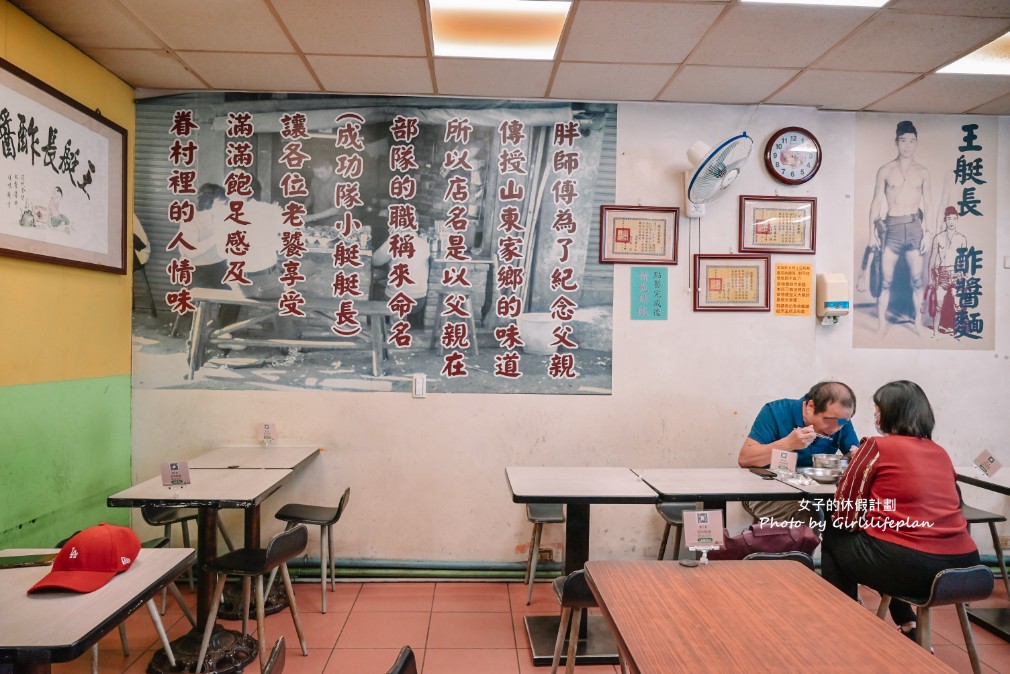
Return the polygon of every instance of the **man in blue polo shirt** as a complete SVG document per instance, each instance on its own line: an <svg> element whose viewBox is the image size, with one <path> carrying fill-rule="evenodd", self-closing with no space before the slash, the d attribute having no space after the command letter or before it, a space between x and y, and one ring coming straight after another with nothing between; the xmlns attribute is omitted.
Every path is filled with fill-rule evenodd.
<svg viewBox="0 0 1010 674"><path fill-rule="evenodd" d="M813 454L848 453L854 446L858 446L858 438L850 422L856 408L856 398L850 387L840 381L825 381L814 385L801 399L783 399L770 402L763 406L740 450L738 462L741 467L768 467L772 448L797 452L797 467L810 467ZM798 503L786 501L771 502L752 501L743 503L744 508L756 518L770 517L790 519L789 515L798 513Z"/></svg>

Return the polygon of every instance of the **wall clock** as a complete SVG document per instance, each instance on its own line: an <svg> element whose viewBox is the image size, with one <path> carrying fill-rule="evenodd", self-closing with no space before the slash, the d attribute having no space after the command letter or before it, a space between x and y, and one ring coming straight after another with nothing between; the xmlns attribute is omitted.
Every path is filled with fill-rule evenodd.
<svg viewBox="0 0 1010 674"><path fill-rule="evenodd" d="M786 127L775 132L768 141L765 150L765 163L768 170L775 179L789 185L797 185L809 181L818 171L822 156L820 144L812 133L800 127Z"/></svg>

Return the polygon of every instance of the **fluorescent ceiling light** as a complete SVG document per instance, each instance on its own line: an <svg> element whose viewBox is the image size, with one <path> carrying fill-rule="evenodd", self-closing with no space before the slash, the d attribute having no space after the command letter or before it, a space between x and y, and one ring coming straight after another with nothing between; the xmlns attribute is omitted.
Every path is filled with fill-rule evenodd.
<svg viewBox="0 0 1010 674"><path fill-rule="evenodd" d="M890 0L739 0L743 3L787 4L802 5L835 6L880 8Z"/></svg>
<svg viewBox="0 0 1010 674"><path fill-rule="evenodd" d="M543 0L428 0L435 57L459 57L540 60L553 60L571 3L571 1Z"/></svg>
<svg viewBox="0 0 1010 674"><path fill-rule="evenodd" d="M1010 33L1008 33L972 53L938 70L938 73L974 74L995 75L1010 75Z"/></svg>

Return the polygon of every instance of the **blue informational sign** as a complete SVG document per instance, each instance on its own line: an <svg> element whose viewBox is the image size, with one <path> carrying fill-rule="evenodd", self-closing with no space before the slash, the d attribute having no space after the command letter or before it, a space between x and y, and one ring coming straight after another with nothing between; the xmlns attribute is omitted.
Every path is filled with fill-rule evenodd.
<svg viewBox="0 0 1010 674"><path fill-rule="evenodd" d="M632 267L631 274L631 320L667 320L668 314L668 271L666 267L650 266L652 267Z"/></svg>

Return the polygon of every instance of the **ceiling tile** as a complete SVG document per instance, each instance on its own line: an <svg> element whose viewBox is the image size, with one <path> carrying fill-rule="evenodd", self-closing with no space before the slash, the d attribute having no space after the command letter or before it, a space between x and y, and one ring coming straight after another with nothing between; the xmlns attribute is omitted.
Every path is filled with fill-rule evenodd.
<svg viewBox="0 0 1010 674"><path fill-rule="evenodd" d="M264 3L245 0L173 0L169 3L162 0L121 0L130 11L164 41L173 50L282 52L293 53L293 47Z"/></svg>
<svg viewBox="0 0 1010 674"><path fill-rule="evenodd" d="M740 104L761 102L800 71L793 69L749 68L733 68L714 66L684 66L667 89L659 96L660 100L683 102Z"/></svg>
<svg viewBox="0 0 1010 674"><path fill-rule="evenodd" d="M872 111L937 113L962 113L994 100L1010 92L1010 77L990 76L970 76L950 74L932 74L900 91L866 108Z"/></svg>
<svg viewBox="0 0 1010 674"><path fill-rule="evenodd" d="M870 73L843 71L807 70L784 89L764 102L772 104L813 106L826 109L843 110L859 110L893 92L917 77L913 74L901 73Z"/></svg>
<svg viewBox="0 0 1010 674"><path fill-rule="evenodd" d="M359 2L334 2L330 0L272 0L274 7L303 52L318 54L396 56L427 56L422 20L427 22L427 16L422 17L417 0L370 0Z"/></svg>
<svg viewBox="0 0 1010 674"><path fill-rule="evenodd" d="M678 64L684 60L704 33L724 9L716 5L640 3L600 1L580 4L573 19L562 56L565 61L659 63Z"/></svg>
<svg viewBox="0 0 1010 674"><path fill-rule="evenodd" d="M1010 94L1006 95L972 109L970 112L978 114L1001 115L1010 115Z"/></svg>
<svg viewBox="0 0 1010 674"><path fill-rule="evenodd" d="M676 69L672 66L613 64L562 63L558 68L552 88L548 93L550 97L571 100L589 100L612 101L632 100L647 101L653 100Z"/></svg>
<svg viewBox="0 0 1010 674"><path fill-rule="evenodd" d="M318 92L319 87L299 57L293 55L207 52L188 52L179 52L179 56L202 78L208 82L212 88L224 90L293 92L297 91Z"/></svg>
<svg viewBox="0 0 1010 674"><path fill-rule="evenodd" d="M536 98L544 96L552 69L552 63L540 61L503 61L484 59L457 59L435 58L434 63L439 94L446 95L475 96L505 98Z"/></svg>
<svg viewBox="0 0 1010 674"><path fill-rule="evenodd" d="M14 4L30 16L80 49L96 48L115 49L156 49L163 46L133 18L122 11L118 4L103 0L90 0L86 2L54 2L50 0L16 0Z"/></svg>
<svg viewBox="0 0 1010 674"><path fill-rule="evenodd" d="M1010 4L1004 0L958 0L954 3L950 0L894 0L886 7L890 10L907 11L926 14L938 14L962 16L995 17L1010 17Z"/></svg>
<svg viewBox="0 0 1010 674"><path fill-rule="evenodd" d="M366 57L342 56L308 55L307 59L328 92L353 93L400 94L418 94L429 95L434 93L427 58Z"/></svg>
<svg viewBox="0 0 1010 674"><path fill-rule="evenodd" d="M705 37L689 60L689 64L706 65L737 66L743 64L756 67L806 67L823 54L826 50L872 15L874 10L831 7L804 7L762 4L758 5L734 5Z"/></svg>
<svg viewBox="0 0 1010 674"><path fill-rule="evenodd" d="M206 85L168 52L158 51L89 49L87 53L101 65L116 74L126 82L135 88L168 89L207 89Z"/></svg>
<svg viewBox="0 0 1010 674"><path fill-rule="evenodd" d="M876 17L854 35L834 49L815 65L820 69L863 71L913 72L928 72L953 59L951 54L963 54L1010 29L1010 20L911 14L888 12Z"/></svg>

